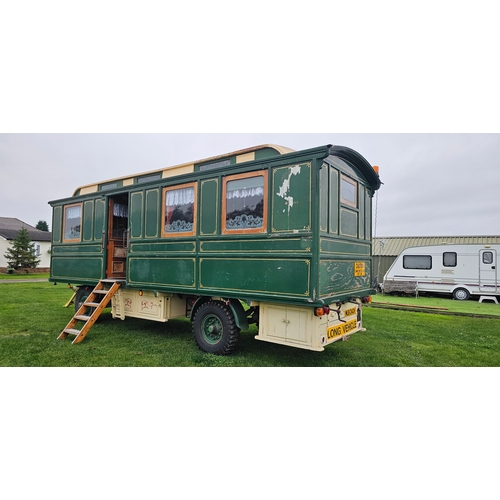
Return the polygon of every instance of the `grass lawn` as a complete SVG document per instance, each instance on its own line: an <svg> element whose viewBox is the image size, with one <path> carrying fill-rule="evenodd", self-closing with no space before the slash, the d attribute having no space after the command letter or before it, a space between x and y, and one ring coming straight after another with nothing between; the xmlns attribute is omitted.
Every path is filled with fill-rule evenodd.
<svg viewBox="0 0 500 500"><path fill-rule="evenodd" d="M0 273L0 281L3 280L15 280L38 279L47 279L47 281L49 277L49 273L32 273L12 274L8 274Z"/></svg>
<svg viewBox="0 0 500 500"><path fill-rule="evenodd" d="M414 308L422 307L423 308L438 308L446 312L455 312L460 314L465 313L471 314L500 316L500 304L496 304L491 301L486 301L479 303L479 296L472 296L470 300L464 301L458 301L447 297L435 295L419 296L420 297L408 296L382 295L380 294L373 297L373 302L383 305L408 305Z"/></svg>
<svg viewBox="0 0 500 500"><path fill-rule="evenodd" d="M72 345L70 340L58 341L56 337L72 316L75 309L63 307L73 292L66 287L49 283L12 283L0 285L0 366L9 367L35 366L90 367L130 366L157 367L165 366L220 367L394 367L500 366L500 320L477 317L454 316L364 307L364 325L368 331L355 334L348 341L334 343L320 353L282 346L255 340L256 327L242 333L238 349L232 356L222 357L200 352L192 339L190 322L186 319L159 323L136 319L113 320L108 309L81 344ZM500 311L500 305L472 302L465 304L451 299L432 299L430 305L451 310L478 307L487 314L496 307ZM399 298L378 296L377 301L392 302ZM424 298L403 298L402 302L417 301L423 305Z"/></svg>

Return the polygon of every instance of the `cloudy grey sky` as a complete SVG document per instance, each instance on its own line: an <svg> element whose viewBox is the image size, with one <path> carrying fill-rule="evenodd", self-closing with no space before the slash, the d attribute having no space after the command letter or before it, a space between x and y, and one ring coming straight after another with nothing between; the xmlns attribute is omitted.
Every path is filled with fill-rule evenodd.
<svg viewBox="0 0 500 500"><path fill-rule="evenodd" d="M499 235L500 136L498 127L500 74L493 63L500 38L495 15L488 15L488 4L479 0L475 9L435 0L418 9L390 1L353 3L309 1L307 9L257 0L242 13L228 9L224 2L145 3L140 9L128 4L104 0L81 8L61 10L59 3L30 4L30 10L12 2L4 9L0 45L10 47L1 56L4 77L0 81L0 216L16 217L34 226L39 219L52 221L48 201L69 196L78 185L182 163L268 142L301 149L330 143L354 148L373 165L379 165L383 185L378 194L377 236L461 235Z"/></svg>
<svg viewBox="0 0 500 500"><path fill-rule="evenodd" d="M268 133L251 134L193 133L189 134L0 134L0 216L18 218L33 226L40 220L46 220L51 226L51 210L48 201L69 196L77 186L119 176L137 173L204 158L264 143L280 144L297 150L328 144L348 146L359 152L373 165L378 165L383 184L378 194L377 236L499 235L500 134L361 134L323 133L286 134Z"/></svg>

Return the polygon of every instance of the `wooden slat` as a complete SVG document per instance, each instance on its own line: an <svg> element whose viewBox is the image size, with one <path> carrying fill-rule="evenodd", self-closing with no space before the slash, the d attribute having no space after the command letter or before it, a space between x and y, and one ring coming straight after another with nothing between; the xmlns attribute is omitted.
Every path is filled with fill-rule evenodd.
<svg viewBox="0 0 500 500"><path fill-rule="evenodd" d="M113 280L106 280L107 283L111 282L112 286L107 290L103 290L104 284L102 279L96 286L88 297L88 301L82 304L71 320L58 337L58 339L65 339L70 334L75 335L75 338L72 343L78 343L82 341L90 329L95 323L113 296L121 285L121 283ZM77 330L75 327L78 321L83 321L84 324L81 330ZM94 309L90 316L86 314L87 307L95 308ZM94 302L97 295L102 295L102 300L99 302Z"/></svg>

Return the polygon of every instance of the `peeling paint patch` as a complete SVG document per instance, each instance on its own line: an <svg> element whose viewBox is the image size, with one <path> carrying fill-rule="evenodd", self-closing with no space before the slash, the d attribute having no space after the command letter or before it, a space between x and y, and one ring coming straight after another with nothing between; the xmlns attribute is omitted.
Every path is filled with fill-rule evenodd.
<svg viewBox="0 0 500 500"><path fill-rule="evenodd" d="M279 188L277 195L283 198L287 204L288 208L288 213L290 213L290 209L293 207L294 201L293 197L288 195L290 187L290 180L292 176L300 174L301 170L300 164L289 168L289 173L288 177L284 180L282 184Z"/></svg>

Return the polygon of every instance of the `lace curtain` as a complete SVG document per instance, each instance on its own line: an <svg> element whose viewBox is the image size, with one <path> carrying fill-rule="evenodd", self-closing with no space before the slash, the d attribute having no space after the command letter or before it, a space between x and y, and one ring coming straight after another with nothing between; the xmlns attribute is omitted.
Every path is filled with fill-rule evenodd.
<svg viewBox="0 0 500 500"><path fill-rule="evenodd" d="M190 204L194 204L194 190L193 186L188 188L179 189L167 191L166 200L166 206L174 206Z"/></svg>
<svg viewBox="0 0 500 500"><path fill-rule="evenodd" d="M113 209L113 215L117 217L127 218L128 216L128 206L117 203L115 203Z"/></svg>
<svg viewBox="0 0 500 500"><path fill-rule="evenodd" d="M77 206L73 207L67 207L66 210L66 219L75 219L80 218L81 208L80 206Z"/></svg>
<svg viewBox="0 0 500 500"><path fill-rule="evenodd" d="M263 188L261 187L255 187L257 188L242 189L238 189L231 191L227 190L227 199L240 198L246 198L256 196L263 196L264 192Z"/></svg>

